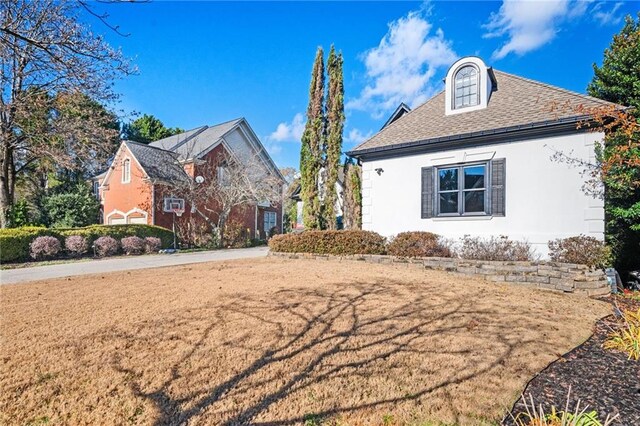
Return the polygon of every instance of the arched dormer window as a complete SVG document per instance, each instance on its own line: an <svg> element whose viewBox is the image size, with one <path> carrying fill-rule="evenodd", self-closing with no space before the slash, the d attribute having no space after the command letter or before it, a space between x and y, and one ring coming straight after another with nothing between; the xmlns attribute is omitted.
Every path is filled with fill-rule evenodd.
<svg viewBox="0 0 640 426"><path fill-rule="evenodd" d="M497 89L497 84L492 69L487 67L480 57L469 56L461 58L452 65L447 72L445 80L445 115L453 115L463 113L467 113L487 108L489 104L492 92Z"/></svg>
<svg viewBox="0 0 640 426"><path fill-rule="evenodd" d="M123 161L122 172L122 183L129 183L131 178L131 161L128 157Z"/></svg>
<svg viewBox="0 0 640 426"><path fill-rule="evenodd" d="M461 67L456 73L454 77L453 88L454 95L453 104L453 108L456 109L478 105L480 103L479 82L479 78L480 76L477 68L473 65L468 64Z"/></svg>

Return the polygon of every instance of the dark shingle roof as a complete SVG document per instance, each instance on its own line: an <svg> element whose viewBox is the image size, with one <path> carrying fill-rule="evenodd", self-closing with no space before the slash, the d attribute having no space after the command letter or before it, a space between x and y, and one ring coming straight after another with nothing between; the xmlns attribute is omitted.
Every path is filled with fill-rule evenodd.
<svg viewBox="0 0 640 426"><path fill-rule="evenodd" d="M355 148L349 153L357 155L361 151L384 148L393 149L394 145L402 144L493 130L546 122L552 124L560 119L566 119L580 116L571 108L580 105L587 107L597 107L611 104L602 100L496 70L497 91L492 92L487 107L483 109L445 116L445 91L441 92L420 106L391 123L375 135ZM566 107L551 110L553 104Z"/></svg>
<svg viewBox="0 0 640 426"><path fill-rule="evenodd" d="M206 124L205 126L201 126L191 130L162 139L149 143L150 146L167 150L172 150L172 148L196 135L201 132L207 128Z"/></svg>
<svg viewBox="0 0 640 426"><path fill-rule="evenodd" d="M168 182L185 181L189 179L183 167L179 162L178 155L172 152L144 144L131 141L123 141L147 174L150 179Z"/></svg>
<svg viewBox="0 0 640 426"><path fill-rule="evenodd" d="M196 158L201 154L206 151L214 144L218 141L233 128L242 121L242 118L237 119L211 126L205 126L205 129L189 138L183 142L169 149L179 154L181 160Z"/></svg>

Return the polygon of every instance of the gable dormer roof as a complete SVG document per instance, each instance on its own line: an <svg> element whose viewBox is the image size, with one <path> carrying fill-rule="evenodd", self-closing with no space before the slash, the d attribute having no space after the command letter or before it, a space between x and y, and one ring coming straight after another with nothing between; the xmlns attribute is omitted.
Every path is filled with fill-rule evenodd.
<svg viewBox="0 0 640 426"><path fill-rule="evenodd" d="M382 127L381 130L383 129L407 113L411 111L411 108L404 103L401 103L391 115Z"/></svg>
<svg viewBox="0 0 640 426"><path fill-rule="evenodd" d="M422 147L449 141L469 140L499 134L512 134L528 129L552 132L558 124L569 123L575 128L575 123L588 118L574 110L576 106L594 107L615 105L599 99L500 71L493 70L498 89L492 93L486 108L450 115L445 115L445 90L439 93L423 104L383 129L371 138L359 145L347 154L357 157L368 153L386 151L412 147Z"/></svg>
<svg viewBox="0 0 640 426"><path fill-rule="evenodd" d="M149 178L154 181L172 182L177 181L187 181L189 178L175 153L145 144L131 141L123 141L129 151L135 158L140 166Z"/></svg>

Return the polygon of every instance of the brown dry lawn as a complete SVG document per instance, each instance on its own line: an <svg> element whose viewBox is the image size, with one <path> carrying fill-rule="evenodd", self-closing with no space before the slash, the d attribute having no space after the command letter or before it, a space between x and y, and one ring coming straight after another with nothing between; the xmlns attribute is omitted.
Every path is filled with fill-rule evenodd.
<svg viewBox="0 0 640 426"><path fill-rule="evenodd" d="M555 358L587 339L596 320L609 312L606 304L592 300L461 278L438 272L429 272L404 266L266 258L260 260L232 261L79 277L0 287L1 335L0 424L149 424L274 425L335 423L352 425L389 423L406 424L494 424L517 398L528 380Z"/></svg>

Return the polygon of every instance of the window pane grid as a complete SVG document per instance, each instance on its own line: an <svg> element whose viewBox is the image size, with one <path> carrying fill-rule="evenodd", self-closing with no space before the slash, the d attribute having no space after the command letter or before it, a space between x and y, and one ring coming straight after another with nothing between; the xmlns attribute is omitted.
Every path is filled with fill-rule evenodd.
<svg viewBox="0 0 640 426"><path fill-rule="evenodd" d="M438 215L451 216L470 214L485 214L487 190L486 183L487 168L486 164L478 164L474 165L464 165L452 167L437 169L438 179L436 186L438 197Z"/></svg>
<svg viewBox="0 0 640 426"><path fill-rule="evenodd" d="M465 66L458 71L454 79L454 107L472 106L478 104L478 73L474 66Z"/></svg>

